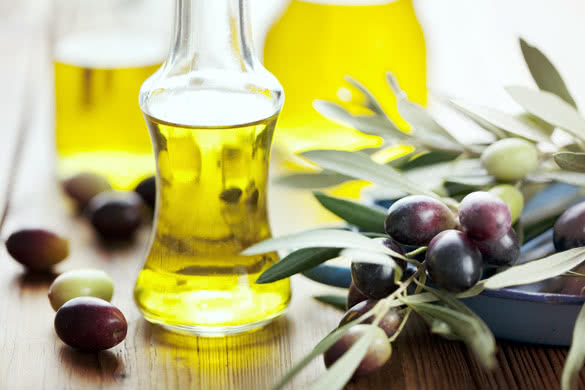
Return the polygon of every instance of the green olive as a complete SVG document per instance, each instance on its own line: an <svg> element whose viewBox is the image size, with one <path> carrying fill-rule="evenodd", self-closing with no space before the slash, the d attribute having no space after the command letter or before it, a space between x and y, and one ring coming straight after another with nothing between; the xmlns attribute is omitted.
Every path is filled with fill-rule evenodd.
<svg viewBox="0 0 585 390"><path fill-rule="evenodd" d="M498 141L487 147L483 152L481 156L481 162L483 166L488 172L492 176L499 180L506 181L512 181L522 179L529 173L538 167L538 151L535 145L525 140L514 138L509 138Z"/></svg>
<svg viewBox="0 0 585 390"><path fill-rule="evenodd" d="M492 188L489 192L497 196L504 201L510 210L512 224L516 222L520 216L523 210L524 206L524 198L522 193L517 187L510 185L505 184L501 185L498 185Z"/></svg>
<svg viewBox="0 0 585 390"><path fill-rule="evenodd" d="M113 295L113 280L104 271L93 269L80 269L63 273L54 280L49 289L48 296L51 305L56 312L67 301L77 297L85 296L96 297L110 302Z"/></svg>

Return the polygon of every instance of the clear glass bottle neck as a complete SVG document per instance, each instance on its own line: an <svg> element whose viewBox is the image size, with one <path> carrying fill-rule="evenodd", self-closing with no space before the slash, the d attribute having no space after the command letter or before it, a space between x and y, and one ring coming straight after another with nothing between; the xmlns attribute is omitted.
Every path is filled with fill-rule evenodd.
<svg viewBox="0 0 585 390"><path fill-rule="evenodd" d="M180 65L183 71L210 69L226 69L244 71L248 71L254 68L257 63L252 43L248 0L175 0L175 25L172 44L169 55L166 62L168 66Z"/></svg>

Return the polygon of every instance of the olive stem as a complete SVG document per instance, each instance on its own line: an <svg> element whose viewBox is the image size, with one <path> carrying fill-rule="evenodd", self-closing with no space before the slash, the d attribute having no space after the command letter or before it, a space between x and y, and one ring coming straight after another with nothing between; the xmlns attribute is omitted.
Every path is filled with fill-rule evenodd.
<svg viewBox="0 0 585 390"><path fill-rule="evenodd" d="M422 246L424 247L420 247L415 250L412 251L405 254L405 257L410 258L417 256L418 254L426 252L427 248L426 246ZM420 264L421 263L415 260L415 262ZM411 258L410 260L412 260Z"/></svg>

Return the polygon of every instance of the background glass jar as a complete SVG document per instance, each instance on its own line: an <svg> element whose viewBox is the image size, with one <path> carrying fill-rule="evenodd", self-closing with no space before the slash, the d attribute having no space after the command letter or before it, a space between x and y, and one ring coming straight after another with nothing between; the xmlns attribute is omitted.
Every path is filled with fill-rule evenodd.
<svg viewBox="0 0 585 390"><path fill-rule="evenodd" d="M62 178L81 172L94 172L105 176L116 189L130 189L144 177L154 174L151 143L136 99L141 85L163 62L170 40L172 2L152 0L56 0L54 4L54 44L53 48L56 115L56 143L58 159L58 173Z"/></svg>
<svg viewBox="0 0 585 390"><path fill-rule="evenodd" d="M278 21L267 33L264 50L264 64L281 82L287 94L287 103L282 112L276 144L280 148L294 152L318 148L357 149L376 145L379 141L377 137L366 136L328 120L315 111L312 105L313 100L320 99L342 102L337 97L338 89L344 85L344 76L349 75L363 84L378 98L388 115L404 129L409 127L400 117L395 106L395 99L385 79L385 72L391 71L412 100L424 105L427 99L426 78L426 53L423 32L415 14L411 0L292 0Z"/></svg>

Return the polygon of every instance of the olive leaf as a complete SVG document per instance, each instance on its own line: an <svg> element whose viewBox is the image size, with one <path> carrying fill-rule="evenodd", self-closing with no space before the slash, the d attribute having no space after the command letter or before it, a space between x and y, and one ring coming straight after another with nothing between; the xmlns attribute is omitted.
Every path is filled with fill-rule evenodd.
<svg viewBox="0 0 585 390"><path fill-rule="evenodd" d="M550 139L546 133L539 128L532 126L510 114L491 108L457 101L453 101L458 107L462 107L469 112L490 123L494 126L514 135L520 137L536 142L551 143Z"/></svg>
<svg viewBox="0 0 585 390"><path fill-rule="evenodd" d="M553 155L555 162L563 169L571 171L580 172L585 172L585 153L562 152L558 152Z"/></svg>
<svg viewBox="0 0 585 390"><path fill-rule="evenodd" d="M325 170L325 171L313 173L304 173L292 174L276 178L274 182L276 184L294 188L307 189L325 188L335 186L354 179L334 172Z"/></svg>
<svg viewBox="0 0 585 390"><path fill-rule="evenodd" d="M527 111L532 114L555 126L559 127L565 130L581 140L585 140L585 120L575 108L553 93L532 89L520 86L510 86L505 89L511 97Z"/></svg>
<svg viewBox="0 0 585 390"><path fill-rule="evenodd" d="M402 171L405 171L413 169L420 168L440 163L449 162L454 160L462 154L458 152L440 151L426 151L411 157L409 157L407 161L398 168Z"/></svg>
<svg viewBox="0 0 585 390"><path fill-rule="evenodd" d="M368 155L358 152L354 152L330 150L316 150L303 153L302 155L326 169L340 173L354 178L368 181L384 187L395 188L410 194L417 194L430 196L435 198L439 197L434 193L424 189L416 183L409 180L398 171L390 166L377 164Z"/></svg>
<svg viewBox="0 0 585 390"><path fill-rule="evenodd" d="M271 239L266 240L251 246L242 252L243 255L249 256L278 250L295 248L299 249L320 247L327 248L347 248L362 249L368 251L384 253L404 260L404 256L388 248L380 241L375 239L371 239L361 234L345 230L331 229L315 229Z"/></svg>
<svg viewBox="0 0 585 390"><path fill-rule="evenodd" d="M585 173L566 171L561 170L557 171L552 171L542 172L541 174L535 175L528 177L531 179L543 179L551 181L555 181L581 187L585 185Z"/></svg>
<svg viewBox="0 0 585 390"><path fill-rule="evenodd" d="M338 341L351 327L361 321L361 319L357 318L330 333L315 346L311 352L285 374L278 383L274 385L273 390L281 390L306 366L316 357L322 354Z"/></svg>
<svg viewBox="0 0 585 390"><path fill-rule="evenodd" d="M492 369L496 367L495 352L495 341L494 337L485 324L474 315L470 315L457 309L426 303L411 304L408 305L418 313L423 313L431 317L443 322L448 326L451 333L465 342L480 364L488 369Z"/></svg>
<svg viewBox="0 0 585 390"><path fill-rule="evenodd" d="M347 303L347 299L345 296L331 295L321 295L319 296L314 296L313 298L321 302L342 310L345 311L346 309Z"/></svg>
<svg viewBox="0 0 585 390"><path fill-rule="evenodd" d="M367 329L348 351L343 354L328 370L328 371L309 387L310 390L338 390L342 389L352 376L366 354L370 345L374 341L376 334L376 326L372 325L366 325Z"/></svg>
<svg viewBox="0 0 585 390"><path fill-rule="evenodd" d="M583 306L580 311L574 326L573 336L570 349L565 362L561 379L561 390L570 390L579 388L577 382L579 374L585 362L585 306Z"/></svg>
<svg viewBox="0 0 585 390"><path fill-rule="evenodd" d="M498 289L508 287L528 284L561 275L577 266L585 260L585 247L580 247L557 253L542 259L533 261L528 263L512 267L478 283L487 289Z"/></svg>
<svg viewBox="0 0 585 390"><path fill-rule="evenodd" d="M407 134L398 129L395 124L385 117L378 115L353 115L344 108L338 104L323 100L314 100L313 105L314 109L326 118L356 129L364 133L392 139L405 140L409 138Z"/></svg>
<svg viewBox="0 0 585 390"><path fill-rule="evenodd" d="M499 139L505 138L508 136L500 128L488 121L477 115L460 104L456 101L448 98L442 98L442 100L447 102L449 106L457 112L461 114L465 117L474 122L482 128L492 133L495 137Z"/></svg>
<svg viewBox="0 0 585 390"><path fill-rule="evenodd" d="M387 72L386 77L387 81L396 97L399 114L413 127L412 135L420 139L422 143L434 148L458 151L463 151L463 147L456 138L445 129L432 117L430 113L417 103L410 101L407 96L406 92L401 89L397 80L392 72Z"/></svg>
<svg viewBox="0 0 585 390"><path fill-rule="evenodd" d="M286 256L278 262L274 264L262 273L256 281L257 284L271 283L291 276L298 273L311 269L324 262L337 257L340 251L340 248L306 248L295 251Z"/></svg>
<svg viewBox="0 0 585 390"><path fill-rule="evenodd" d="M359 203L325 195L324 193L314 192L314 196L324 207L350 224L369 232L385 233L384 222L386 214L383 209L370 207L364 205Z"/></svg>
<svg viewBox="0 0 585 390"><path fill-rule="evenodd" d="M496 183L496 179L494 177L484 174L478 174L480 175L457 176L450 176L445 178L445 182L455 183L469 187L478 188L487 186L492 185Z"/></svg>
<svg viewBox="0 0 585 390"><path fill-rule="evenodd" d="M527 43L524 39L520 38L519 40L521 49L524 59L535 82L541 90L555 94L574 107L576 107L576 104L573 98L570 94L560 74L548 58L537 48Z"/></svg>
<svg viewBox="0 0 585 390"><path fill-rule="evenodd" d="M379 103L373 94L362 84L347 74L344 78L347 82L351 84L356 88L363 94L366 99L366 107L378 115L387 116Z"/></svg>

